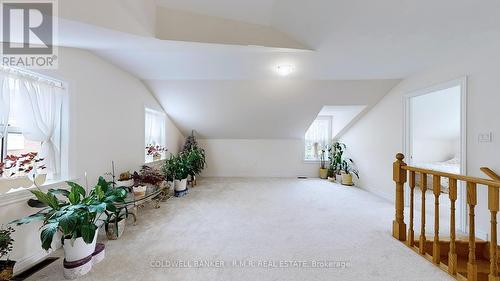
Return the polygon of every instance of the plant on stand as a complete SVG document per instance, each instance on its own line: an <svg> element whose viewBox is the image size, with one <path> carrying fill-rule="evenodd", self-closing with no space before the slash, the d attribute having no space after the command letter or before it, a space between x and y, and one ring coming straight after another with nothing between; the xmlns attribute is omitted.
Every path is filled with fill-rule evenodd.
<svg viewBox="0 0 500 281"><path fill-rule="evenodd" d="M153 187L157 187L161 188L164 187L165 177L162 172L155 168L145 165L144 164L139 172L133 172L132 178L134 182L132 187L133 191L136 196L144 196L148 186Z"/></svg>
<svg viewBox="0 0 500 281"><path fill-rule="evenodd" d="M192 186L196 185L196 176L202 172L206 165L206 159L205 150L199 147L195 136L195 132L196 131L192 130L191 135L187 137L183 148L182 153L187 153L190 164L192 171L190 171L191 182Z"/></svg>
<svg viewBox="0 0 500 281"><path fill-rule="evenodd" d="M328 170L326 167L326 162L325 155L326 151L323 149L321 150L320 161L320 167L319 174L321 179L326 179L328 175Z"/></svg>
<svg viewBox="0 0 500 281"><path fill-rule="evenodd" d="M54 235L58 232L62 234L62 239L65 256L65 262L73 262L87 259L94 252L96 243L98 224L101 219L102 214L107 210L113 213L117 209L115 204L119 203L123 203L128 191L122 188L113 188L111 183L100 177L96 186L87 194L86 190L78 184L73 182L66 182L71 189L51 189L47 192L43 192L40 188L34 190L30 190L42 204L47 207L30 216L11 222L13 224L21 225L41 220L42 224L40 237L43 250L50 250ZM64 197L66 199L61 199L56 196Z"/></svg>
<svg viewBox="0 0 500 281"><path fill-rule="evenodd" d="M13 245L14 239L13 241L12 235L15 230L11 227L6 228L2 227L0 230L0 280L11 280L13 275L13 271L16 261L9 260L9 254L13 249Z"/></svg>
<svg viewBox="0 0 500 281"><path fill-rule="evenodd" d="M200 174L202 172L206 165L206 161L205 152L202 148L195 147L190 150L191 151L185 152L184 152L187 159L188 165L190 169L189 174L191 177L191 183L193 187L196 183L196 176Z"/></svg>

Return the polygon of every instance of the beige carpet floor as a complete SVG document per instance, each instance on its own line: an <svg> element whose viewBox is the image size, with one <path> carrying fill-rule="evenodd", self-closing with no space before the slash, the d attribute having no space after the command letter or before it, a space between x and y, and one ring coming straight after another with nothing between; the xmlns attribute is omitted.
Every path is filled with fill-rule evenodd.
<svg viewBox="0 0 500 281"><path fill-rule="evenodd" d="M310 280L397 281L454 280L445 273L391 237L391 227L394 214L394 205L358 188L348 187L314 179L305 180L291 179L238 179L203 179L186 197L169 199L158 209L146 208L140 211L139 222L135 225L129 224L123 237L116 241L107 241L100 235L106 246L106 259L80 280L184 280L188 281L207 280L227 281L246 280L252 281L277 280L289 281ZM61 259L32 276L29 280L63 280Z"/></svg>

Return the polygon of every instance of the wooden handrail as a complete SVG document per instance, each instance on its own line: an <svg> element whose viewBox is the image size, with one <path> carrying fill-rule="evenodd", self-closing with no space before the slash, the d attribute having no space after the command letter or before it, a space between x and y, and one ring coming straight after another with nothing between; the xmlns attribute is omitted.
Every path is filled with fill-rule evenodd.
<svg viewBox="0 0 500 281"><path fill-rule="evenodd" d="M500 176L494 172L494 171L487 167L482 167L479 169L493 180L496 181L500 181Z"/></svg>
<svg viewBox="0 0 500 281"><path fill-rule="evenodd" d="M393 164L393 180L396 186L395 199L395 217L393 223L392 233L393 237L401 241L406 241L407 245L437 265L459 280L477 281L480 276L485 277L479 274L476 247L475 211L478 204L478 185L487 185L487 199L490 216L489 267L489 272L481 272L481 274L488 273L488 281L500 281L500 275L498 267L497 216L500 209L500 176L488 168L484 167L480 169L493 180L454 174L409 166L404 161L404 155L400 153L396 155L396 160ZM466 263L466 277L462 272L458 272L458 260L455 224L455 206L457 199L458 180L466 183L466 198L462 198L468 206L468 255ZM447 178L449 182L450 218L450 236L448 258L442 260L440 233L439 229L440 223L439 217L440 199L442 185L441 180ZM427 178L432 175L432 192L434 196L434 237L432 243L432 253L427 246L431 241L426 240L426 192L428 187ZM421 205L420 236L415 242L414 223L414 190L416 186L416 174L420 175ZM410 196L410 219L409 228L406 229L404 210L404 190L407 180L409 180Z"/></svg>
<svg viewBox="0 0 500 281"><path fill-rule="evenodd" d="M500 182L498 181L490 180L481 178L473 177L462 175L455 174L432 170L421 168L410 166L402 166L401 169L409 171L413 171L419 173L439 176L473 183L481 185L492 186L499 188L500 188Z"/></svg>

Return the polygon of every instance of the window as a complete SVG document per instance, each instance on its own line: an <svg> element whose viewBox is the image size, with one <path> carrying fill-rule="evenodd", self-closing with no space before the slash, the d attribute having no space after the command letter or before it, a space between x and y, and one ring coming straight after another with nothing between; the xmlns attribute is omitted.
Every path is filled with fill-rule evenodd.
<svg viewBox="0 0 500 281"><path fill-rule="evenodd" d="M332 134L332 117L328 116L318 116L313 122L307 131L305 135L305 150L304 159L307 161L316 161L320 160L321 154L321 149L327 149L327 147L330 143Z"/></svg>
<svg viewBox="0 0 500 281"><path fill-rule="evenodd" d="M154 110L147 108L145 110L145 161L146 163L159 160L164 159L166 154L166 132L165 134L166 126L166 117L164 113Z"/></svg>
<svg viewBox="0 0 500 281"><path fill-rule="evenodd" d="M28 71L8 68L0 68L0 161L4 167L0 177L32 176L39 174L46 174L48 179L58 179L62 176L61 167L62 151L61 144L63 121L63 109L64 91L62 82ZM21 157L20 161L14 163L12 156ZM7 190L0 190L0 194L5 193ZM25 163L21 166L20 162L24 160ZM63 167L65 174L67 168Z"/></svg>

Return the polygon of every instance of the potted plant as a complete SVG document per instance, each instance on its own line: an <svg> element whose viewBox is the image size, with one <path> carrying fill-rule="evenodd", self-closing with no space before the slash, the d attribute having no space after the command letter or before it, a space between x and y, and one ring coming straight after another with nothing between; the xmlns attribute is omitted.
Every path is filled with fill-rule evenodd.
<svg viewBox="0 0 500 281"><path fill-rule="evenodd" d="M206 162L205 151L202 149L198 147L193 147L190 151L186 152L184 153L186 153L185 157L187 158L189 169L189 174L191 178L192 185L195 185L196 181L196 176L200 174L203 170L205 168Z"/></svg>
<svg viewBox="0 0 500 281"><path fill-rule="evenodd" d="M342 167L341 167L343 159L343 155L346 148L346 145L342 143L338 142L334 142L329 149L329 156L328 154L329 162L329 174L330 172L332 178L334 178L337 182L341 183L341 173Z"/></svg>
<svg viewBox="0 0 500 281"><path fill-rule="evenodd" d="M162 154L168 150L163 146L150 144L146 146L146 154L154 159L153 160L153 161L157 161L161 160Z"/></svg>
<svg viewBox="0 0 500 281"><path fill-rule="evenodd" d="M359 172L354 167L354 163L352 159L348 158L343 160L341 164L342 178L342 184L345 185L352 186L353 184L353 179L352 175L354 174L359 180Z"/></svg>
<svg viewBox="0 0 500 281"><path fill-rule="evenodd" d="M43 164L44 158L39 158L37 152L29 152L29 153L18 155L10 155L5 158L3 162L0 163L0 193L4 191L8 191L12 188L24 187L27 188L34 184L41 185L45 182L46 178L44 171L47 166Z"/></svg>
<svg viewBox="0 0 500 281"><path fill-rule="evenodd" d="M116 186L129 188L133 186L134 184L134 180L130 171L125 171L127 172L124 172L119 175L119 179L116 182Z"/></svg>
<svg viewBox="0 0 500 281"><path fill-rule="evenodd" d="M187 153L180 153L177 155L171 155L171 157L165 161L162 169L165 177L169 181L173 181L174 185L174 190L177 196L179 195L187 190L187 179L192 168L191 168L189 159Z"/></svg>
<svg viewBox="0 0 500 281"><path fill-rule="evenodd" d="M115 212L105 211L106 215L105 224L106 235L109 240L115 240L122 236L126 226L126 220L129 215L135 216L133 213L129 213L127 207L122 207L120 208L116 208Z"/></svg>
<svg viewBox="0 0 500 281"><path fill-rule="evenodd" d="M38 188L34 190L30 190L40 202L47 206L47 207L36 213L27 217L11 222L20 225L36 221L41 221L42 223L40 239L42 243L42 248L46 250L50 249L54 235L59 231L62 235L62 239L66 262L72 262L81 260L87 258L94 253L97 236L98 223L102 214L108 209L111 213L117 210L115 203L123 203L128 191L122 188L113 188L112 183L108 182L102 177L100 177L97 184L88 194L84 188L76 183L72 182L66 182L71 189L51 189L47 192L44 192ZM56 196L65 197L63 200Z"/></svg>
<svg viewBox="0 0 500 281"><path fill-rule="evenodd" d="M138 174L138 172L134 172L132 176L133 182L134 180L133 186L146 185L160 187L163 181L165 181L165 177L160 170L157 169L146 165L143 165L140 170Z"/></svg>
<svg viewBox="0 0 500 281"><path fill-rule="evenodd" d="M196 176L202 172L206 165L206 160L205 151L199 147L195 136L195 132L196 131L192 130L191 135L187 137L182 152L184 153L188 153L188 158L190 162L191 169L190 173L192 185L196 185Z"/></svg>
<svg viewBox="0 0 500 281"><path fill-rule="evenodd" d="M13 241L12 235L15 230L11 227L3 228L3 226L0 230L0 280L11 280L13 275L13 271L16 261L9 260L9 254L13 249L13 245L14 239Z"/></svg>
<svg viewBox="0 0 500 281"><path fill-rule="evenodd" d="M327 179L328 174L328 170L326 167L325 152L324 148L321 152L320 159L320 167L319 174L321 179Z"/></svg>

